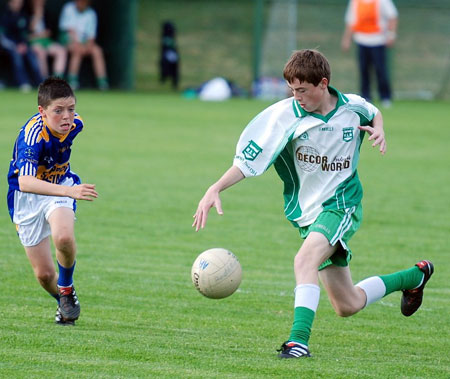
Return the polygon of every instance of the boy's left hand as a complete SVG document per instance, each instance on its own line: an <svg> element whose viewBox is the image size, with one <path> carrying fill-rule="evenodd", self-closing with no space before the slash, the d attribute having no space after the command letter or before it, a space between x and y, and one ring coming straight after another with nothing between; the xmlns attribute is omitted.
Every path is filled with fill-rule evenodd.
<svg viewBox="0 0 450 379"><path fill-rule="evenodd" d="M72 187L67 187L69 188L71 192L70 197L71 197L77 200L83 200L92 201L99 196L95 189L95 185L93 184L80 184Z"/></svg>
<svg viewBox="0 0 450 379"><path fill-rule="evenodd" d="M374 141L372 145L372 147L374 147L378 145L380 146L379 150L382 155L384 155L387 149L385 137L383 129L376 129L372 127L368 126L359 126L358 128L363 131L369 132L370 136L368 139L370 141Z"/></svg>

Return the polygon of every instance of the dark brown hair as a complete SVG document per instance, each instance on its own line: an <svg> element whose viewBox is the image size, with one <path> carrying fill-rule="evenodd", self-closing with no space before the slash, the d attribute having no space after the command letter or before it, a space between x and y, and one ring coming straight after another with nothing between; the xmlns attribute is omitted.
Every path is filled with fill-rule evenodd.
<svg viewBox="0 0 450 379"><path fill-rule="evenodd" d="M283 71L284 78L291 84L296 78L301 82L307 82L317 86L323 78L327 79L329 84L331 77L331 71L330 66L325 56L316 50L303 49L305 50L299 50L294 52L286 64Z"/></svg>
<svg viewBox="0 0 450 379"><path fill-rule="evenodd" d="M49 77L40 84L38 90L38 105L43 106L41 107L46 108L56 99L73 97L75 100L76 98L73 91L69 84L63 79L56 77Z"/></svg>

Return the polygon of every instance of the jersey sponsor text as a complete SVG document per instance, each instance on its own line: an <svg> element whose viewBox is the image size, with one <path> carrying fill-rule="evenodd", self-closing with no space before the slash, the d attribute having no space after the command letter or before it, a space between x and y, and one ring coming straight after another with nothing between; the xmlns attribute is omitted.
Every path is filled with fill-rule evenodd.
<svg viewBox="0 0 450 379"><path fill-rule="evenodd" d="M296 157L299 163L300 167L305 171L310 172L315 171L319 167L321 167L322 171L341 171L350 167L351 157L337 157L332 160L326 155L322 156L315 148L308 146L300 146L296 152Z"/></svg>

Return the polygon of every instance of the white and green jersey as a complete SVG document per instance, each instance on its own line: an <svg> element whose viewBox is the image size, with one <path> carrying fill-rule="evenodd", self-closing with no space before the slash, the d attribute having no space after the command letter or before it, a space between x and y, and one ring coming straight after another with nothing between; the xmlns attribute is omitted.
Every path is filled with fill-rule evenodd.
<svg viewBox="0 0 450 379"><path fill-rule="evenodd" d="M379 110L358 95L344 95L330 86L328 90L338 98L336 108L326 116L306 112L293 97L277 102L259 114L250 122L241 135L237 145L234 163L246 177L260 175L273 164L284 184L285 215L295 226L306 226L314 222L318 215L325 209L345 209L359 204L362 198L362 188L357 173L360 146L365 133L357 128L360 126L369 125Z"/></svg>

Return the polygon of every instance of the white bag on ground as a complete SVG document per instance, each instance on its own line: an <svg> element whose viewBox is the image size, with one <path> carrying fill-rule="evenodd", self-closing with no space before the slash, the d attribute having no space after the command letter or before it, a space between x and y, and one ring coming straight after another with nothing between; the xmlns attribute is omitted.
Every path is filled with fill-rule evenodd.
<svg viewBox="0 0 450 379"><path fill-rule="evenodd" d="M232 92L230 87L228 83L225 79L220 77L216 77L205 83L202 87L198 95L201 100L208 101L222 101L228 99L232 96Z"/></svg>

